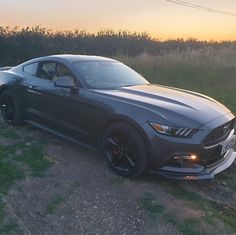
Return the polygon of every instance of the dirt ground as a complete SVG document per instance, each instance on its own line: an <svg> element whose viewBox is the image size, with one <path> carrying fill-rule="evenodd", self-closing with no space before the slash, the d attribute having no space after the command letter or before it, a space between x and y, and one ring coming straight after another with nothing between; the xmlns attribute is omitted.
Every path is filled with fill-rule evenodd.
<svg viewBox="0 0 236 235"><path fill-rule="evenodd" d="M44 153L46 158L54 162L42 176L33 176L27 173L30 167L21 165L27 176L12 185L7 194L2 197L5 205L4 210L5 215L4 221L14 221L17 226L4 232L6 234L30 234L34 235L49 234L67 235L74 234L175 234L236 234L236 189L235 185L236 165L234 164L225 172L221 175L217 176L214 180L189 182L185 181L174 181L168 180L155 174L148 174L137 179L127 179L117 176L109 169L99 153L91 151L35 128L28 126L13 129L20 136L27 132L31 137L25 145L33 145L35 141L45 140ZM0 138L0 145L12 147L11 137Z"/></svg>

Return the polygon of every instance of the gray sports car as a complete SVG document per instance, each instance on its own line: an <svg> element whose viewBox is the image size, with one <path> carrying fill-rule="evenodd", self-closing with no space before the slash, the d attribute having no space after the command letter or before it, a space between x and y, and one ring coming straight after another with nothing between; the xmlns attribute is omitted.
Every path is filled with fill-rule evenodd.
<svg viewBox="0 0 236 235"><path fill-rule="evenodd" d="M130 177L137 176L150 170L154 170L167 177L178 179L208 179L229 167L235 159L236 155L233 149L236 139L234 132L234 115L223 105L211 98L201 94L185 90L169 87L151 84L140 75L125 65L112 59L94 56L64 55L54 55L31 60L12 68L4 68L0 73L0 105L3 118L9 125L16 125L22 123L23 121L85 146L100 150L105 157L111 169L120 175Z"/></svg>

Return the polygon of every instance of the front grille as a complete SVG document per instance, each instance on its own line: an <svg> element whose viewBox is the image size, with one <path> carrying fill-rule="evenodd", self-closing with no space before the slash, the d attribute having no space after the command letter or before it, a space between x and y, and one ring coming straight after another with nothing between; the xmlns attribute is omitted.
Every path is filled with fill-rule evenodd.
<svg viewBox="0 0 236 235"><path fill-rule="evenodd" d="M207 136L204 140L203 142L204 146L211 146L219 143L227 139L227 138L231 131L234 127L234 121L236 120L232 120L232 121L226 123L212 130Z"/></svg>
<svg viewBox="0 0 236 235"><path fill-rule="evenodd" d="M221 155L221 150L222 150L221 146L218 146L215 151L214 154L210 156L206 159L205 158L204 165L206 166L210 166L217 163L218 162L222 161L224 158L226 153L223 155Z"/></svg>

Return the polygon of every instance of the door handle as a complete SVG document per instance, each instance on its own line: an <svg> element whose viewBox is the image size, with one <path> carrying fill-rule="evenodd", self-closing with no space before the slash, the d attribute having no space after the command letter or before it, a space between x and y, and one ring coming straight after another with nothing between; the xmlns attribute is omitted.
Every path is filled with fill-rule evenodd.
<svg viewBox="0 0 236 235"><path fill-rule="evenodd" d="M33 86L32 85L28 86L27 92L28 90L28 92L40 95L42 94L39 90L38 88L37 90L37 86Z"/></svg>
<svg viewBox="0 0 236 235"><path fill-rule="evenodd" d="M37 90L36 87L37 86L34 86L30 85L29 87L28 85L28 89L32 89Z"/></svg>

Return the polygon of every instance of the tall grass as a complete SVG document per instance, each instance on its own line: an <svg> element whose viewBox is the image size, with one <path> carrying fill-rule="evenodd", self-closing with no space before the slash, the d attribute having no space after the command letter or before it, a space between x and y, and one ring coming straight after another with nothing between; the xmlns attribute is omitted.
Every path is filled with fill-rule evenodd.
<svg viewBox="0 0 236 235"><path fill-rule="evenodd" d="M13 66L33 58L53 54L65 54L69 53L74 54L91 54L107 56L113 56L118 54L122 54L128 56L137 56L144 52L154 55L158 55L164 52L169 52L177 49L182 52L188 48L194 49L205 48L210 46L217 49L228 46L236 45L236 41L202 41L192 38L186 40L180 39L173 39L162 41L152 38L147 32L133 32L122 30L115 31L111 29L105 30L101 30L95 33L90 33L85 30L75 29L76 30L56 31L39 26L18 28L20 27L4 27L0 25L0 66Z"/></svg>
<svg viewBox="0 0 236 235"><path fill-rule="evenodd" d="M155 83L197 91L213 97L227 106L236 114L236 45L231 45L224 48L220 48L218 49L210 47L193 50L188 49L181 52L177 50L173 52L169 52L154 56L146 53L136 57L117 56L116 58L127 64L146 77L151 83Z"/></svg>

